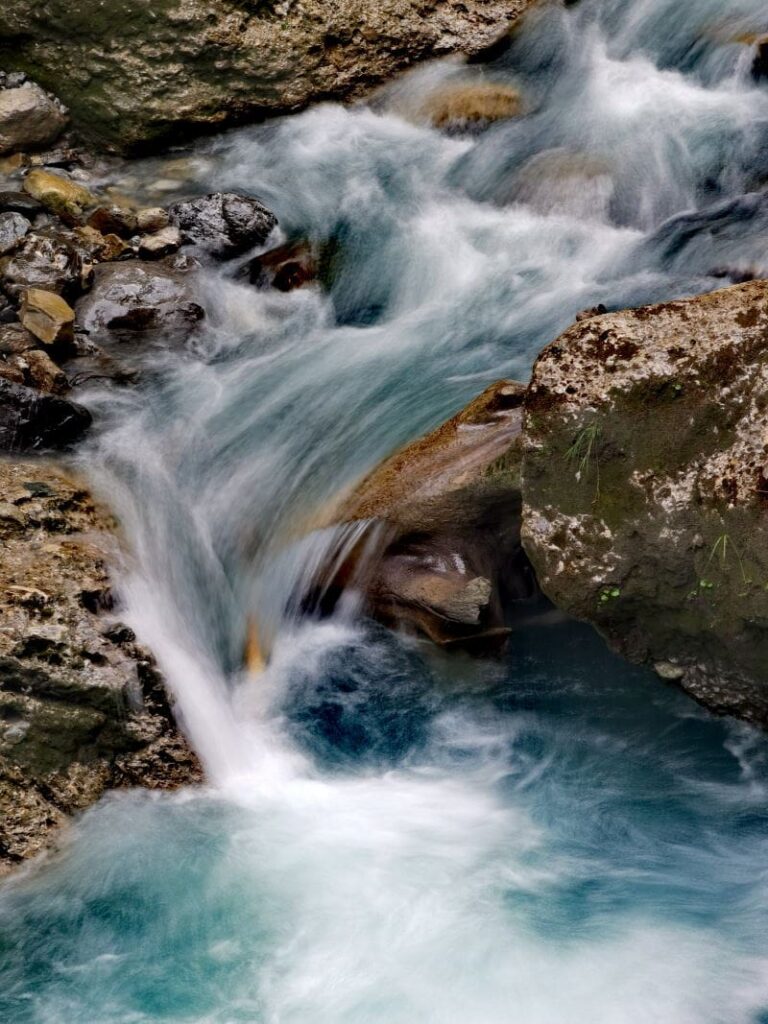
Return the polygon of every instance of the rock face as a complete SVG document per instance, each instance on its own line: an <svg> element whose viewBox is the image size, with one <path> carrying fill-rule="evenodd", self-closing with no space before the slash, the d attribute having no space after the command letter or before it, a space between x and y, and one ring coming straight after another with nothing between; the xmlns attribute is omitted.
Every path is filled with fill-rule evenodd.
<svg viewBox="0 0 768 1024"><path fill-rule="evenodd" d="M104 0L98 6L78 0L15 0L0 7L0 65L30 73L69 104L75 125L125 151L188 135L190 130L218 128L226 123L299 108L313 100L349 96L422 58L456 52L477 53L495 41L532 0L451 0L423 3L412 0L341 0L329 6L324 0L254 3L243 0Z"/></svg>
<svg viewBox="0 0 768 1024"><path fill-rule="evenodd" d="M577 324L546 349L537 361L526 401L523 488L523 540L543 591L559 608L594 625L631 661L653 665L664 678L676 681L708 707L768 726L768 315L768 282L757 281L690 300L595 317Z"/></svg>
<svg viewBox="0 0 768 1024"><path fill-rule="evenodd" d="M67 123L66 112L35 83L26 82L18 87L0 89L0 156L20 150L44 146L54 141L61 134Z"/></svg>
<svg viewBox="0 0 768 1024"><path fill-rule="evenodd" d="M89 334L91 339L100 345L140 338L149 341L153 337L167 339L187 336L203 315L203 310L196 300L194 270L185 270L157 262L130 261L116 264L104 264L96 268L91 292L76 304L77 320Z"/></svg>
<svg viewBox="0 0 768 1024"><path fill-rule="evenodd" d="M506 637L507 614L517 602L534 597L537 590L520 542L519 443L524 387L504 380L492 386L462 412L429 435L398 452L375 469L331 515L331 522L351 524L367 521L367 529L350 533L357 539L354 547L332 553L333 574L320 579L315 601L332 600L340 589L351 584L365 593L371 613L386 623L420 633L442 645L488 646Z"/></svg>
<svg viewBox="0 0 768 1024"><path fill-rule="evenodd" d="M42 849L71 814L92 804L107 788L139 784L166 789L200 779L199 764L174 728L162 684L150 657L111 610L113 599L104 565L104 553L113 524L76 481L44 462L0 462L0 768L0 874Z"/></svg>
<svg viewBox="0 0 768 1024"><path fill-rule="evenodd" d="M257 199L236 193L215 193L175 204L169 210L170 223L180 230L183 240L210 255L222 259L233 257L257 245L263 244L277 223L276 217Z"/></svg>

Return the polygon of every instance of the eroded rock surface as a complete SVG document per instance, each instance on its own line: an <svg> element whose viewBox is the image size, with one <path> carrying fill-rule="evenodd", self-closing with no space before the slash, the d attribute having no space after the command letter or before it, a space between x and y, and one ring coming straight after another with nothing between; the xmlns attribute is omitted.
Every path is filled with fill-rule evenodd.
<svg viewBox="0 0 768 1024"><path fill-rule="evenodd" d="M768 726L768 282L756 281L694 299L594 317L577 324L544 350L536 364L526 403L523 487L523 539L543 591L560 609L596 625L614 647L634 662L652 664L663 677L677 682L708 707Z"/></svg>
<svg viewBox="0 0 768 1024"><path fill-rule="evenodd" d="M320 598L333 598L335 590L351 584L365 593L372 614L386 623L418 632L441 644L486 645L496 643L506 635L507 614L515 602L533 597L537 590L520 542L519 446L524 386L508 380L492 385L468 407L427 436L395 453L364 479L329 517L334 523L369 523L352 549L334 563L334 576L321 579Z"/></svg>
<svg viewBox="0 0 768 1024"><path fill-rule="evenodd" d="M130 785L170 788L200 779L197 761L174 727L162 683L151 658L116 614L104 558L114 541L110 535L114 524L78 482L44 461L0 462L0 874L42 849L71 814L92 804L107 788Z"/></svg>
<svg viewBox="0 0 768 1024"><path fill-rule="evenodd" d="M190 129L215 128L234 121L300 108L312 100L350 96L423 58L457 52L475 54L494 42L532 0L443 0L439 4L407 0L339 0L331 6L323 0L251 3L240 0L104 0L98 6L78 0L15 0L0 7L0 65L32 74L47 88L53 89L71 109L75 125L123 150L188 135Z"/></svg>

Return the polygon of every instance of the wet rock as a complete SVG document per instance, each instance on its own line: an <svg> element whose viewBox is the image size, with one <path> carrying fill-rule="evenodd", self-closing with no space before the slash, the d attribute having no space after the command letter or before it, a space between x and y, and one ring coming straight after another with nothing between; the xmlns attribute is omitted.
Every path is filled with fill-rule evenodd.
<svg viewBox="0 0 768 1024"><path fill-rule="evenodd" d="M175 252L180 248L182 241L181 233L177 227L170 225L152 234L143 236L139 244L139 258L151 260L163 258Z"/></svg>
<svg viewBox="0 0 768 1024"><path fill-rule="evenodd" d="M251 282L259 287L272 287L283 292L291 291L314 281L318 275L318 259L311 245L306 242L294 242L277 247L249 261L245 269Z"/></svg>
<svg viewBox="0 0 768 1024"><path fill-rule="evenodd" d="M35 168L24 177L23 188L31 196L39 201L45 208L59 217L66 223L72 225L81 223L85 210L96 202L96 198L87 188L62 174Z"/></svg>
<svg viewBox="0 0 768 1024"><path fill-rule="evenodd" d="M13 250L24 237L31 228L30 222L21 214L14 212L0 213L0 255L4 255Z"/></svg>
<svg viewBox="0 0 768 1024"><path fill-rule="evenodd" d="M158 263L130 261L113 264L105 264L95 268L92 291L78 302L76 308L77 320L97 344L152 338L176 340L187 336L205 314L197 299L195 270L185 270Z"/></svg>
<svg viewBox="0 0 768 1024"><path fill-rule="evenodd" d="M301 108L314 99L343 98L360 92L416 61L453 52L480 53L499 36L532 0L446 0L421 4L411 0L342 0L330 7L325 0L302 0L293 4L232 4L223 0L171 0L161 5L127 7L122 0L104 0L97 8L80 0L15 0L0 7L0 62L46 75L44 83L70 106L77 127L124 150L185 138L193 131L217 129L228 123Z"/></svg>
<svg viewBox="0 0 768 1024"><path fill-rule="evenodd" d="M67 391L69 387L67 377L61 368L55 363L47 352L37 348L29 350L16 358L23 361L25 373L25 383L45 393L60 395Z"/></svg>
<svg viewBox="0 0 768 1024"><path fill-rule="evenodd" d="M79 438L91 425L91 417L87 410L81 406L60 398L41 394L26 386L0 379L0 451L25 451L35 449L49 449L66 447Z"/></svg>
<svg viewBox="0 0 768 1024"><path fill-rule="evenodd" d="M39 213L43 212L44 208L41 202L24 192L12 191L0 191L0 211L19 214L32 221Z"/></svg>
<svg viewBox="0 0 768 1024"><path fill-rule="evenodd" d="M136 233L138 224L136 214L131 210L113 204L109 206L99 206L88 217L87 224L98 231L103 235L114 234L122 238L130 238Z"/></svg>
<svg viewBox="0 0 768 1024"><path fill-rule="evenodd" d="M663 678L674 679L708 708L768 725L768 514L768 282L756 281L685 301L604 315L578 324L545 349L536 363L526 402L523 483L523 539L543 590L563 611L594 624L615 649L634 662L663 667Z"/></svg>
<svg viewBox="0 0 768 1024"><path fill-rule="evenodd" d="M4 626L0 633L0 874L48 845L68 816L96 801L108 787L140 785L167 789L200 780L199 764L176 730L161 679L148 652L137 643L134 634L101 604L84 600L84 594L109 594L113 588L104 562L114 546L112 518L95 504L81 484L38 458L33 462L0 462L0 537L0 617Z"/></svg>
<svg viewBox="0 0 768 1024"><path fill-rule="evenodd" d="M331 553L329 574L321 573L308 604L326 610L344 588L352 586L364 593L371 613L389 625L410 629L440 644L497 645L507 634L508 612L536 595L536 586L520 544L520 435L524 387L504 380L488 388L476 401L441 427L387 459L330 512L324 524L369 524L352 549L344 551L344 532L340 549Z"/></svg>
<svg viewBox="0 0 768 1024"><path fill-rule="evenodd" d="M167 227L169 223L169 219L167 211L161 207L155 207L151 208L144 208L137 211L137 230L142 233L154 233L162 230Z"/></svg>
<svg viewBox="0 0 768 1024"><path fill-rule="evenodd" d="M89 226L74 228L74 234L78 242L93 261L109 262L135 255L136 249L117 235L113 234L102 235L97 229Z"/></svg>
<svg viewBox="0 0 768 1024"><path fill-rule="evenodd" d="M492 123L520 115L522 108L521 96L517 90L502 83L463 83L445 87L429 97L424 107L424 113L436 127L451 131L460 131L483 128Z"/></svg>
<svg viewBox="0 0 768 1024"><path fill-rule="evenodd" d="M39 147L51 143L60 135L67 123L67 116L63 109L35 83L27 82L17 87L0 89L0 155L20 150Z"/></svg>
<svg viewBox="0 0 768 1024"><path fill-rule="evenodd" d="M21 353L37 346L37 339L19 323L0 324L0 355L8 355Z"/></svg>
<svg viewBox="0 0 768 1024"><path fill-rule="evenodd" d="M184 241L217 258L224 259L238 255L257 245L263 244L277 223L275 216L257 199L236 193L213 193L206 196L172 205L168 212L171 223L180 229Z"/></svg>
<svg viewBox="0 0 768 1024"><path fill-rule="evenodd" d="M64 299L56 293L37 288L27 288L23 294L20 312L20 321L23 327L45 344L66 343L73 341L74 329L74 311Z"/></svg>
<svg viewBox="0 0 768 1024"><path fill-rule="evenodd" d="M59 233L43 231L27 234L14 252L0 259L0 283L7 294L18 300L26 287L42 288L72 298L82 290L86 271L81 256L70 239Z"/></svg>

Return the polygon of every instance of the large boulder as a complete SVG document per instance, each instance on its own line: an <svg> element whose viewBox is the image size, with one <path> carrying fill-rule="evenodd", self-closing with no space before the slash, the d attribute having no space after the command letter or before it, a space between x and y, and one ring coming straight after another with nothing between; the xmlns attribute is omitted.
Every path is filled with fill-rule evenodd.
<svg viewBox="0 0 768 1024"><path fill-rule="evenodd" d="M56 140L68 123L66 112L59 103L52 99L34 82L26 82L16 88L0 88L0 155L44 146Z"/></svg>
<svg viewBox="0 0 768 1024"><path fill-rule="evenodd" d="M120 263L99 265L95 270L92 290L76 304L77 322L97 344L143 340L177 340L186 337L205 314L199 303L195 286L196 276L194 270L158 262L129 261Z"/></svg>
<svg viewBox="0 0 768 1024"><path fill-rule="evenodd" d="M76 126L124 151L189 135L190 130L218 128L227 123L300 108L314 99L347 97L423 58L457 52L476 54L492 43L533 0L443 0L439 3L416 0L341 0L331 5L323 0L254 3L247 0L104 0L97 5L79 0L15 0L0 6L0 65L32 73L69 105Z"/></svg>
<svg viewBox="0 0 768 1024"><path fill-rule="evenodd" d="M523 483L523 540L543 591L564 611L594 624L616 649L634 662L649 664L712 709L768 725L768 282L756 281L694 299L598 316L577 324L544 350L535 366L526 402Z"/></svg>
<svg viewBox="0 0 768 1024"><path fill-rule="evenodd" d="M277 218L257 199L237 193L213 193L208 195L174 204L168 211L171 224L180 230L183 240L212 256L223 259L238 255L257 245L263 244L277 224Z"/></svg>
<svg viewBox="0 0 768 1024"><path fill-rule="evenodd" d="M104 558L112 546L112 517L97 507L81 484L43 461L11 462L0 460L0 669L0 875L46 846L69 815L94 803L107 788L139 784L164 789L194 781L200 777L199 764L175 729L161 680L149 655L117 616Z"/></svg>
<svg viewBox="0 0 768 1024"><path fill-rule="evenodd" d="M506 636L511 612L536 594L535 582L520 543L519 445L524 387L509 380L494 384L468 407L427 436L394 453L361 482L326 516L329 523L346 524L304 603L324 610L349 586L364 594L369 612L387 624L413 631L442 645L495 646Z"/></svg>
<svg viewBox="0 0 768 1024"><path fill-rule="evenodd" d="M42 394L22 384L0 377L0 452L65 448L81 437L91 424L91 414L80 405L49 394Z"/></svg>

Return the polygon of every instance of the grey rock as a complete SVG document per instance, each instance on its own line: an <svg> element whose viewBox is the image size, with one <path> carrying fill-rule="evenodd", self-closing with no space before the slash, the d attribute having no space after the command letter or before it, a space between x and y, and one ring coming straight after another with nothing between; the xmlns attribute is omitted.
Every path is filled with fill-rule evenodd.
<svg viewBox="0 0 768 1024"><path fill-rule="evenodd" d="M93 286L90 292L76 304L77 321L97 344L142 340L177 340L188 336L205 313L199 304L195 285L196 277L194 270L183 270L158 262L127 261L122 263L104 264L95 269Z"/></svg>
<svg viewBox="0 0 768 1024"><path fill-rule="evenodd" d="M185 242L193 244L208 254L222 259L238 255L257 245L263 244L277 223L276 217L258 199L235 193L215 193L172 205L168 211L170 222L179 228Z"/></svg>
<svg viewBox="0 0 768 1024"><path fill-rule="evenodd" d="M0 283L7 294L18 299L27 287L42 288L70 298L81 291L83 280L83 261L78 251L66 237L56 232L41 231L27 234L14 252L0 259Z"/></svg>
<svg viewBox="0 0 768 1024"><path fill-rule="evenodd" d="M27 82L12 88L0 89L0 154L44 146L54 141L64 129L67 123L67 116L61 106L56 103L35 83Z"/></svg>
<svg viewBox="0 0 768 1024"><path fill-rule="evenodd" d="M0 191L0 211L17 213L22 215L32 221L38 214L43 212L44 208L42 204L36 199L24 192L18 191Z"/></svg>
<svg viewBox="0 0 768 1024"><path fill-rule="evenodd" d="M31 228L30 222L21 214L14 212L0 213L0 255L4 255L14 249Z"/></svg>

